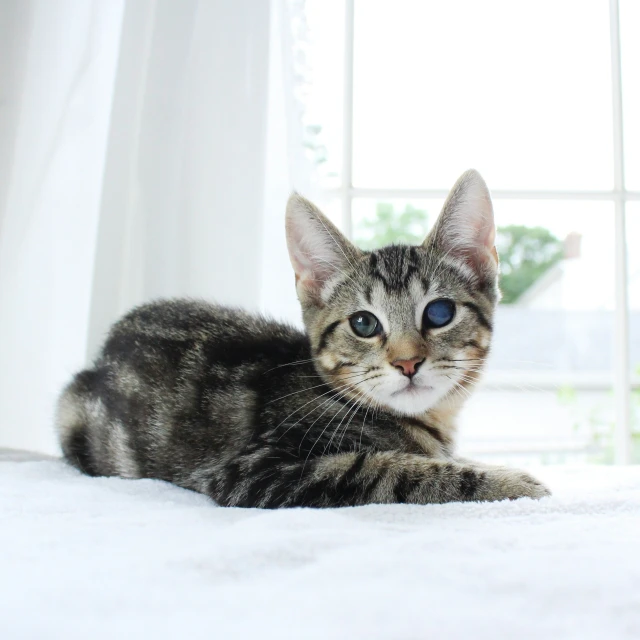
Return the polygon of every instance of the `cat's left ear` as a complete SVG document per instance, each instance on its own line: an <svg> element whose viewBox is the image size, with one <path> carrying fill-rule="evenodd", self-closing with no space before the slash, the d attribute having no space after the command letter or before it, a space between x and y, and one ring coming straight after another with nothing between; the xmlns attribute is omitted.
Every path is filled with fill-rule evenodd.
<svg viewBox="0 0 640 640"><path fill-rule="evenodd" d="M471 269L474 274L482 279L488 278L494 279L497 273L498 257L495 245L496 232L491 197L486 184L480 174L473 169L465 172L458 180L449 194L438 219L433 229L423 244L427 248L435 247L441 252Z"/></svg>
<svg viewBox="0 0 640 640"><path fill-rule="evenodd" d="M345 273L354 265L361 253L321 212L316 206L295 192L289 199L286 211L286 236L290 259L296 275L296 284L299 296L320 302L322 290L329 281L339 274Z"/></svg>

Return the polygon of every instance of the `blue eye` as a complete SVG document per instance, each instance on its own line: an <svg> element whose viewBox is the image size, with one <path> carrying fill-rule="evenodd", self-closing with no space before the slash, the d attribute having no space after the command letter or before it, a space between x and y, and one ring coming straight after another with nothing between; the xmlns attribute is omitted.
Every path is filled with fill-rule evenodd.
<svg viewBox="0 0 640 640"><path fill-rule="evenodd" d="M381 326L375 315L365 311L360 311L350 317L349 321L352 329L357 336L366 338L371 337L381 332Z"/></svg>
<svg viewBox="0 0 640 640"><path fill-rule="evenodd" d="M455 304L452 300L446 299L437 299L429 303L426 307L423 314L423 324L425 328L439 328L447 325L453 320L455 313Z"/></svg>

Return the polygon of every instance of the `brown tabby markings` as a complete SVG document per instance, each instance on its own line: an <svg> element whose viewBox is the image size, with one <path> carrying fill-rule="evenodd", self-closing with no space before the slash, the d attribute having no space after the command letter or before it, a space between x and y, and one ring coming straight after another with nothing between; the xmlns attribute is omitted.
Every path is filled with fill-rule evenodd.
<svg viewBox="0 0 640 640"><path fill-rule="evenodd" d="M433 230L421 246L389 246L369 253L358 250L309 202L294 194L287 208L287 239L307 333L236 310L192 300L159 301L136 308L114 325L94 366L77 374L59 398L57 423L66 459L88 475L117 475L129 478L159 478L206 494L221 505L268 508L302 506L331 507L393 502L430 503L546 496L549 491L527 473L463 460L455 456L455 429L457 414L479 378L490 347L493 314L498 298L493 215L488 189L477 172L469 171L455 185ZM349 319L366 315L374 330L368 337L357 333ZM439 303L448 316L434 324L427 311Z"/></svg>

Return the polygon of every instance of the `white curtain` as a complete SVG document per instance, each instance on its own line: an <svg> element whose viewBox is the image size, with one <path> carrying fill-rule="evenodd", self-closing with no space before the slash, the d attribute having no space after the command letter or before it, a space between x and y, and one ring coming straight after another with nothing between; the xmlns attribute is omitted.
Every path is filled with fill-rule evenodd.
<svg viewBox="0 0 640 640"><path fill-rule="evenodd" d="M299 316L284 240L283 211L289 190L312 191L311 171L297 135L298 106L293 99L290 53L289 5L279 0L6 0L0 6L0 419L0 446L58 451L52 421L53 405L62 385L95 354L110 324L130 306L159 296L199 296L294 320Z"/></svg>

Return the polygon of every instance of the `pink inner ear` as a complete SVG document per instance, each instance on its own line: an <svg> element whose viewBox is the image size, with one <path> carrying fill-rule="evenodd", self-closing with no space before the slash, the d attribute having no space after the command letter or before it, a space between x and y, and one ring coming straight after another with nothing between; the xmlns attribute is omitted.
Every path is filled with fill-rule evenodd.
<svg viewBox="0 0 640 640"><path fill-rule="evenodd" d="M489 251L495 247L496 230L495 225L493 221L493 217L489 220L481 220L478 236L478 243Z"/></svg>
<svg viewBox="0 0 640 640"><path fill-rule="evenodd" d="M452 216L463 229L467 226L465 242L468 251L479 253L490 252L494 249L496 232L494 220L492 203L489 194L480 185L472 183L468 187L468 192L461 199Z"/></svg>
<svg viewBox="0 0 640 640"><path fill-rule="evenodd" d="M497 267L499 262L499 258L495 244L496 234L496 229L494 224L492 224L490 229L485 238L484 245L489 252Z"/></svg>
<svg viewBox="0 0 640 640"><path fill-rule="evenodd" d="M475 234L471 235L467 238L467 248L462 252L469 257L473 263L484 262L490 255L493 260L497 262L497 254L495 250L495 243L496 231L492 216L488 219L480 218L477 222L478 226Z"/></svg>
<svg viewBox="0 0 640 640"><path fill-rule="evenodd" d="M296 282L304 288L314 293L320 290L324 281L331 275L331 269L322 255L322 242L318 242L315 248L310 240L314 237L314 230L312 224L305 228L300 219L288 220L287 227L287 232L290 257L296 276Z"/></svg>
<svg viewBox="0 0 640 640"><path fill-rule="evenodd" d="M493 263L496 267L498 263L497 253L495 249L495 241L496 231L490 202L483 198L479 203L472 204L464 200L443 214L445 219L439 240L440 249L451 256L456 256L465 262L476 271L483 270L482 264ZM479 210L478 206L485 208Z"/></svg>
<svg viewBox="0 0 640 640"><path fill-rule="evenodd" d="M349 255L356 256L359 252L343 235L314 205L297 194L292 194L287 205L286 226L287 243L292 264L296 273L298 284L316 294L323 287L324 283L350 264Z"/></svg>
<svg viewBox="0 0 640 640"><path fill-rule="evenodd" d="M485 242L485 246L490 249L495 246L496 230L495 225L492 223L486 237Z"/></svg>

